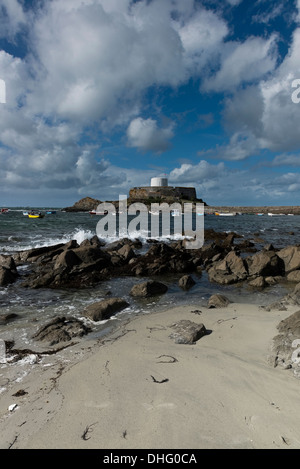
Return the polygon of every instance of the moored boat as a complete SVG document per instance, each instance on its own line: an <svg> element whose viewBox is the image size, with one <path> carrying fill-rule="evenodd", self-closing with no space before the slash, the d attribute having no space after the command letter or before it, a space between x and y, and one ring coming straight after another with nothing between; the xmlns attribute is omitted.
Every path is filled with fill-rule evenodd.
<svg viewBox="0 0 300 469"><path fill-rule="evenodd" d="M31 212L29 214L28 212L28 217L31 218L37 219L38 218L43 218L44 216L45 215L40 212L37 213Z"/></svg>
<svg viewBox="0 0 300 469"><path fill-rule="evenodd" d="M179 216L183 213L181 211L177 209L173 209L172 211L171 209L171 216L176 217L174 216Z"/></svg>
<svg viewBox="0 0 300 469"><path fill-rule="evenodd" d="M97 216L101 215L105 215L109 212L107 211L99 211L93 210L88 212L90 213L88 214L93 215L99 215Z"/></svg>
<svg viewBox="0 0 300 469"><path fill-rule="evenodd" d="M234 212L215 212L215 215L218 216L235 216L238 215Z"/></svg>

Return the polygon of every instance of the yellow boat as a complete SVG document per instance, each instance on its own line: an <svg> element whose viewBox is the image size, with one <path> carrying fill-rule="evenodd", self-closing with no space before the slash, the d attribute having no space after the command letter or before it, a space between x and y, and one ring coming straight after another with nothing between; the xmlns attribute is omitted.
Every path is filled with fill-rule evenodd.
<svg viewBox="0 0 300 469"><path fill-rule="evenodd" d="M28 216L30 218L43 218L44 216L44 215L40 213L36 214L33 214L29 213Z"/></svg>

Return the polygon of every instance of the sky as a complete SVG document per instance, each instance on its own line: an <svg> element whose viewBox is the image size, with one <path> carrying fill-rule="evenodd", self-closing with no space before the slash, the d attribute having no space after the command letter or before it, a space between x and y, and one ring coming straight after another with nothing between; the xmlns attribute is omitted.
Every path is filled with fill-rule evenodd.
<svg viewBox="0 0 300 469"><path fill-rule="evenodd" d="M131 187L148 186L152 177L168 177L169 185L195 187L198 196L208 204L233 206L300 205L300 0L0 0L0 207L31 206L66 207L87 196L103 201L118 200L120 195L128 195Z"/></svg>

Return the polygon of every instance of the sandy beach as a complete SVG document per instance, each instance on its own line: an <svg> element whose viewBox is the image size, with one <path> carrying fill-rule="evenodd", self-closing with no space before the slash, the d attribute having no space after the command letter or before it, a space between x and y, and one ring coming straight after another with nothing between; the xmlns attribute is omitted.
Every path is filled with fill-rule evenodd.
<svg viewBox="0 0 300 469"><path fill-rule="evenodd" d="M299 390L300 383L289 370L272 366L269 361L273 336L277 334L277 324L299 308L290 306L287 311L267 311L256 305L231 303L228 307L211 309L193 306L175 307L166 311L141 315L116 328L110 335L97 341L82 341L53 356L44 357L40 362L33 364L29 374L14 382L9 381L10 366L2 365L1 375L6 377L7 388L0 396L0 447L15 449L151 449L292 449L300 447L300 413ZM184 319L204 325L208 333L192 345L178 344L171 337L173 324ZM14 410L8 410L12 404L18 405Z"/></svg>

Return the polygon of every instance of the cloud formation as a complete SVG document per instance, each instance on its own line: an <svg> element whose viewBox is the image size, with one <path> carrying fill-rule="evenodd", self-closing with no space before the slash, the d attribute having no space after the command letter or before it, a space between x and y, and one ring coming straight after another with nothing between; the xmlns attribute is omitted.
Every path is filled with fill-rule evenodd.
<svg viewBox="0 0 300 469"><path fill-rule="evenodd" d="M136 179L138 171L116 166L108 155L103 159L102 149L107 142L114 143L114 135L119 135L118 144L136 151L160 154L173 148L179 125L158 100L150 98L156 94L177 93L192 82L197 84L199 96L212 96L216 93L222 94L222 123L227 133L227 139L199 153L202 161L171 170L171 180L186 184L193 183L197 174L209 191L219 182L218 175L225 174L231 180L230 168L212 159L237 163L265 151L291 153L289 164L295 167L300 144L298 128L300 108L291 101L291 84L293 79L300 78L300 15L300 0L294 19L296 24L287 55L281 60L278 49L279 35L275 33L248 37L243 40L234 37L232 26L219 11L194 0L53 0L49 2L32 2L32 9L19 0L0 0L0 36L13 45L20 55L0 49L0 78L6 82L6 105L0 104L0 183L3 191L58 189L72 195L81 194L98 195L99 188L111 197L121 188L126 192ZM216 116L209 110L199 110L200 121L208 126L216 123ZM254 21L267 23L282 11L280 2L279 8ZM242 0L226 0L231 13L243 4ZM273 167L281 165L282 156L274 155ZM298 187L294 180L287 187ZM156 175L144 170L148 177Z"/></svg>
<svg viewBox="0 0 300 469"><path fill-rule="evenodd" d="M148 151L152 151L155 153L159 153L164 151L168 149L170 145L169 141L173 136L173 124L169 124L169 126L164 128L159 128L156 121L150 118L146 119L143 119L139 117L132 120L127 130L127 134L129 146L135 147L141 150Z"/></svg>

